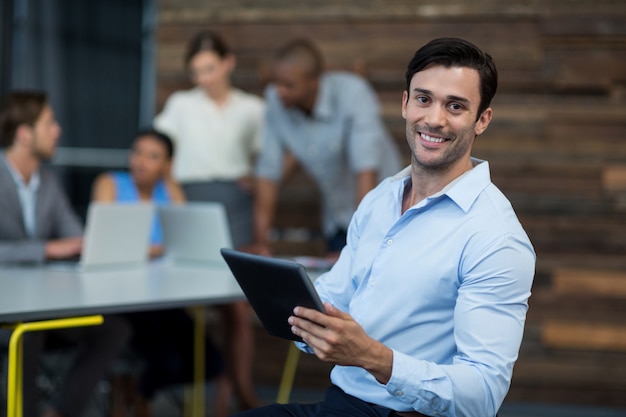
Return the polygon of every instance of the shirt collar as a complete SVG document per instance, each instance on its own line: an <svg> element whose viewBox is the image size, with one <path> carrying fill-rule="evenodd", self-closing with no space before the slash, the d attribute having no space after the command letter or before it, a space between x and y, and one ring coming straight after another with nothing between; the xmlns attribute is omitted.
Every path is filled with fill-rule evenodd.
<svg viewBox="0 0 626 417"><path fill-rule="evenodd" d="M481 192L491 183L489 167L488 162L475 158L470 158L474 167L455 179L438 192L426 198L431 201L445 195L458 205L463 211L467 212ZM410 165L391 178L390 182L399 182L395 186L401 202L406 183L411 179L411 166Z"/></svg>
<svg viewBox="0 0 626 417"><path fill-rule="evenodd" d="M0 158L7 168L17 187L22 188L28 189L35 192L38 188L40 183L40 177L39 170L35 171L31 177L28 185L24 180L22 174L17 171L7 159L5 154L3 152L0 156Z"/></svg>

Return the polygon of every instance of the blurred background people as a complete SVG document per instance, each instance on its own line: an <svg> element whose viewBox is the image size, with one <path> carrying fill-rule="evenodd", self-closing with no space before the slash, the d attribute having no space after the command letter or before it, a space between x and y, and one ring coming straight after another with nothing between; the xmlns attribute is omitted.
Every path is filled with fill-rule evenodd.
<svg viewBox="0 0 626 417"><path fill-rule="evenodd" d="M383 123L376 94L366 81L356 74L344 72L324 72L323 58L316 45L307 39L296 39L286 44L276 52L272 67L272 82L266 90L266 123L261 149L256 168L257 182L255 208L255 246L258 252L270 254L268 239L276 208L280 182L288 177L298 163L317 184L322 196L322 229L327 242L328 253L336 255L345 244L347 227L357 204L380 180L397 172L401 167L397 148Z"/></svg>
<svg viewBox="0 0 626 417"><path fill-rule="evenodd" d="M188 90L174 92L154 120L155 127L171 136L177 149L173 164L173 177L182 184L186 196L189 201L209 201L222 203L227 211L234 248L242 249L252 243L253 219L252 215L253 199L253 181L251 177L255 156L259 147L262 133L264 105L260 98L237 89L231 84L231 76L237 60L223 39L216 32L204 31L195 35L188 44L184 62L194 87ZM232 384L227 384L225 380L218 384L217 417L228 414L232 388L239 399L239 406L244 409L253 408L259 404L252 382L251 370L254 349L249 305L242 301L221 306L226 369Z"/></svg>
<svg viewBox="0 0 626 417"><path fill-rule="evenodd" d="M54 155L61 130L44 92L11 92L6 99L0 113L0 141L3 151L0 155L0 259L4 262L42 262L46 260L68 258L80 255L82 246L82 225L70 206L63 190L52 172L41 165ZM28 417L40 416L40 400L36 382L41 355L46 345L62 346L73 345L82 347L53 402L44 409L43 415L47 417L78 417L88 403L90 395L98 381L105 377L111 363L125 347L130 337L130 327L121 317L107 316L101 326L87 327L27 333L23 340L23 416Z"/></svg>

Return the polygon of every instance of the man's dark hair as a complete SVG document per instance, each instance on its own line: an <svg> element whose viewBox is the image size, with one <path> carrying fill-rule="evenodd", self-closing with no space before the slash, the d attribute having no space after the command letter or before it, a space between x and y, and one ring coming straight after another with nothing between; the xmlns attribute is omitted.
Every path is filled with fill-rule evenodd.
<svg viewBox="0 0 626 417"><path fill-rule="evenodd" d="M213 52L221 58L225 57L231 53L230 49L221 36L214 32L206 30L198 33L189 41L185 55L184 60L185 67L187 68L191 60L199 53L204 51Z"/></svg>
<svg viewBox="0 0 626 417"><path fill-rule="evenodd" d="M7 95L4 100L0 112L0 147L7 149L13 145L18 127L23 124L30 126L34 126L48 102L46 93L38 91L14 91Z"/></svg>
<svg viewBox="0 0 626 417"><path fill-rule="evenodd" d="M275 54L275 61L279 62L290 61L301 63L307 70L310 76L319 77L324 70L324 64L322 55L319 49L311 40L304 38L298 38L288 42L277 50Z"/></svg>
<svg viewBox="0 0 626 417"><path fill-rule="evenodd" d="M447 67L466 67L474 69L478 72L480 81L479 91L480 89L481 100L478 111L478 117L489 107L497 89L497 70L491 56L481 50L473 44L465 40L456 38L439 38L431 41L419 49L408 64L406 75L406 91L410 93L410 83L414 75L433 64L441 65Z"/></svg>
<svg viewBox="0 0 626 417"><path fill-rule="evenodd" d="M166 134L160 131L153 128L141 129L137 134L135 141L140 138L146 136L152 137L162 144L165 148L168 159L172 159L174 155L175 146L171 138Z"/></svg>

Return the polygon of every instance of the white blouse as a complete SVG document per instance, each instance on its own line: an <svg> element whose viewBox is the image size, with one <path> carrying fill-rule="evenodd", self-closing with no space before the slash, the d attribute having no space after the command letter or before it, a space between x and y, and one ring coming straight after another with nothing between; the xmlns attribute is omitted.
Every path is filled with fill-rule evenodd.
<svg viewBox="0 0 626 417"><path fill-rule="evenodd" d="M170 136L175 143L175 151L173 167L173 177L180 182L190 182L220 180L234 180L252 174L254 158L260 148L264 119L264 101L259 97L236 89L232 90L225 104L220 108L201 88L197 87L192 89L173 93L168 99L162 111L154 120L154 127Z"/></svg>

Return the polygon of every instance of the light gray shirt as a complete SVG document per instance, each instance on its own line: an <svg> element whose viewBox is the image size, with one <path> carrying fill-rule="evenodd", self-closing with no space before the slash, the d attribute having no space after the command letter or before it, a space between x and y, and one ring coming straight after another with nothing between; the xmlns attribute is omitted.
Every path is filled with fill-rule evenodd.
<svg viewBox="0 0 626 417"><path fill-rule="evenodd" d="M281 179L283 155L287 152L291 152L311 177L316 181L322 196L323 231L326 236L331 236L338 230L347 228L356 207L356 174L369 170L377 170L379 181L398 172L401 167L397 148L383 122L375 92L365 80L351 73L331 72L321 76L318 95L312 115L306 115L298 109L284 107L275 89L270 85L266 90L266 126L256 170L257 176L275 181Z"/></svg>
<svg viewBox="0 0 626 417"><path fill-rule="evenodd" d="M37 193L40 183L40 178L39 171L36 171L32 176L27 184L21 174L7 161L6 157L2 154L0 158L6 165L15 183L22 210L25 231L30 239L35 236L36 224L36 203Z"/></svg>

